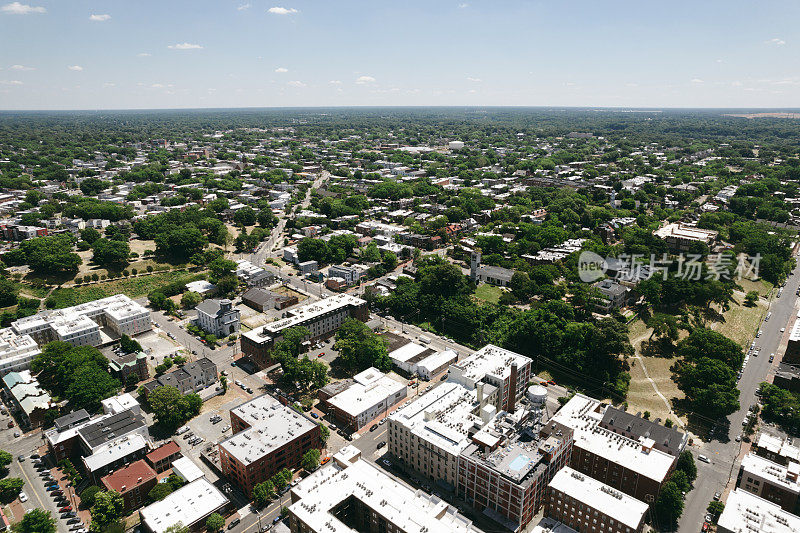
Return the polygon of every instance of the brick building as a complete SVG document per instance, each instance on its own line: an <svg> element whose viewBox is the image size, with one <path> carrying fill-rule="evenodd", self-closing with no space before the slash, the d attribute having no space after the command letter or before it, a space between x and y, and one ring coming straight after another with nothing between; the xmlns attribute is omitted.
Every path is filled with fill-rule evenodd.
<svg viewBox="0 0 800 533"><path fill-rule="evenodd" d="M157 475L155 471L145 460L138 460L100 479L105 490L114 490L122 495L124 503L124 513L128 514L141 507L146 500L147 494L157 485Z"/></svg>
<svg viewBox="0 0 800 533"><path fill-rule="evenodd" d="M283 468L296 468L300 465L303 454L310 449L321 448L320 432L319 425L270 396L265 394L257 397L231 410L230 416L233 435L219 443L219 453L222 473L231 481L236 483L250 496L255 485L268 479Z"/></svg>

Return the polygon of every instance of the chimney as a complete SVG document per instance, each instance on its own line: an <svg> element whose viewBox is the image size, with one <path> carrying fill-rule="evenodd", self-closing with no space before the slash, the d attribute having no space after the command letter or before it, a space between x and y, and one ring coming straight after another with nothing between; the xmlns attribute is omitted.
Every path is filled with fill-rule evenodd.
<svg viewBox="0 0 800 533"><path fill-rule="evenodd" d="M515 411L517 380L518 369L516 363L512 363L511 370L510 380L507 403L505 410L509 413L514 413Z"/></svg>
<svg viewBox="0 0 800 533"><path fill-rule="evenodd" d="M483 382L479 382L476 384L477 396L477 400L479 404L483 401L483 398L484 386Z"/></svg>

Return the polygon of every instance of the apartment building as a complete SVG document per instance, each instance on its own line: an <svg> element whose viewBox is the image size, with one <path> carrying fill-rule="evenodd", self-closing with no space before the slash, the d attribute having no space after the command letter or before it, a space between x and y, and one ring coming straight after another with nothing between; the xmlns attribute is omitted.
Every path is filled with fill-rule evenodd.
<svg viewBox="0 0 800 533"><path fill-rule="evenodd" d="M347 319L354 318L366 323L369 313L366 301L349 294L340 294L287 311L288 317L263 325L241 335L241 346L243 354L263 369L271 363L271 351L275 343L281 340L283 331L292 327L301 326L306 328L311 332L307 340L312 342L332 336Z"/></svg>
<svg viewBox="0 0 800 533"><path fill-rule="evenodd" d="M220 464L224 476L236 483L250 496L255 485L266 480L283 468L295 468L299 466L303 455L308 450L321 447L319 425L265 393L231 410L230 416L233 435L219 443Z"/></svg>
<svg viewBox="0 0 800 533"><path fill-rule="evenodd" d="M147 494L157 485L157 474L145 460L138 460L100 479L105 490L112 490L117 492L122 496L124 504L124 514L128 514L141 507L146 500Z"/></svg>
<svg viewBox="0 0 800 533"><path fill-rule="evenodd" d="M787 466L791 462L800 463L800 447L792 444L786 439L778 437L762 432L756 438L751 449L753 453L780 465Z"/></svg>
<svg viewBox="0 0 800 533"><path fill-rule="evenodd" d="M523 355L489 344L458 362L451 364L448 373L448 381L453 381L461 384L469 389L474 389L479 381L498 387L497 406L498 411L503 410L510 412L514 411L517 398L521 398L531 377L531 359Z"/></svg>
<svg viewBox="0 0 800 533"><path fill-rule="evenodd" d="M18 335L10 328L0 329L0 377L12 371L17 372L29 369L32 361L41 351L33 338L29 335Z"/></svg>
<svg viewBox="0 0 800 533"><path fill-rule="evenodd" d="M183 394L199 391L216 383L218 378L217 366L209 359L205 357L185 364L173 371L166 373L143 385L145 397L153 391L160 387L167 386L171 386L176 388Z"/></svg>
<svg viewBox="0 0 800 533"><path fill-rule="evenodd" d="M508 417L501 414L495 424L479 431L472 437L472 441L462 452L459 459L457 494L477 511L482 512L513 531L517 531L525 527L545 504L548 485L556 473L568 464L573 445L573 430L556 422L543 423L538 416L533 416L519 423L509 424L503 418Z"/></svg>
<svg viewBox="0 0 800 533"><path fill-rule="evenodd" d="M352 432L357 430L388 413L388 409L407 397L407 388L405 384L386 375L375 368L369 368L354 376L352 385L344 391L340 392L327 400L326 404L340 426Z"/></svg>
<svg viewBox="0 0 800 533"><path fill-rule="evenodd" d="M730 493L725 503L725 507L717 522L717 533L795 533L800 530L800 517L785 511L778 505L738 488Z"/></svg>
<svg viewBox="0 0 800 533"><path fill-rule="evenodd" d="M361 458L360 451L353 446L347 446L334 455L330 464L318 470L291 489L291 504L289 508L289 525L292 533L329 533L333 531L370 531L392 533L410 532L431 533L461 533L480 532L470 521L442 499L419 490L413 490L371 463Z"/></svg>
<svg viewBox="0 0 800 533"><path fill-rule="evenodd" d="M76 346L95 346L114 339L101 332L101 328L108 328L112 334L134 336L152 329L150 311L121 293L110 297L63 309L52 311L45 311L12 322L11 330L18 335L29 335L40 345L57 340L67 342Z"/></svg>
<svg viewBox="0 0 800 533"><path fill-rule="evenodd" d="M553 478L549 485L545 515L566 525L580 533L640 533L644 528L648 505L642 502L569 467L563 467Z"/></svg>
<svg viewBox="0 0 800 533"><path fill-rule="evenodd" d="M469 389L458 383L445 382L392 413L388 418L387 431L388 450L406 467L411 469L451 490L457 486L458 463L460 453L471 443L472 436L492 421L497 413L495 405L497 389L490 385L479 384L477 389Z"/></svg>
<svg viewBox="0 0 800 533"><path fill-rule="evenodd" d="M779 464L754 453L749 453L742 460L737 479L737 487L777 505L785 511L795 514L800 516L800 479L800 463L794 462L789 462L785 465Z"/></svg>
<svg viewBox="0 0 800 533"><path fill-rule="evenodd" d="M180 446L173 440L169 440L168 442L149 452L145 458L148 463L157 473L161 473L171 468L173 462L182 457Z"/></svg>
<svg viewBox="0 0 800 533"><path fill-rule="evenodd" d="M626 494L649 504L655 501L662 485L672 471L677 460L677 456L658 449L675 447L674 440L656 443L654 431L648 437L643 434L644 424L635 429L632 424L627 436L606 416L609 406L597 400L577 393L550 419L574 429L574 443L569 466ZM620 413L612 413L611 418L618 417Z"/></svg>

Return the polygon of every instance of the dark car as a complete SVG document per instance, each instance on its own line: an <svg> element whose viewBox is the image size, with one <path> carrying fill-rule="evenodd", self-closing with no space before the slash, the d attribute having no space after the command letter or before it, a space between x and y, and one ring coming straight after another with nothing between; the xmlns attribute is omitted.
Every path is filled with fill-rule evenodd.
<svg viewBox="0 0 800 533"><path fill-rule="evenodd" d="M232 529L240 523L240 519L239 518L235 518L235 519L231 521L227 527L228 530Z"/></svg>
<svg viewBox="0 0 800 533"><path fill-rule="evenodd" d="M63 496L63 491L59 489L60 490L58 490L51 492L51 496L52 496L55 498Z"/></svg>
<svg viewBox="0 0 800 533"><path fill-rule="evenodd" d="M313 412L311 413L310 413L312 417L312 418L316 419L320 417L315 413Z"/></svg>
<svg viewBox="0 0 800 533"><path fill-rule="evenodd" d="M375 431L377 428L378 430L378 424L373 424L369 429L370 432Z"/></svg>
<svg viewBox="0 0 800 533"><path fill-rule="evenodd" d="M386 441L382 441L378 443L377 448L378 449L380 449L386 446Z"/></svg>

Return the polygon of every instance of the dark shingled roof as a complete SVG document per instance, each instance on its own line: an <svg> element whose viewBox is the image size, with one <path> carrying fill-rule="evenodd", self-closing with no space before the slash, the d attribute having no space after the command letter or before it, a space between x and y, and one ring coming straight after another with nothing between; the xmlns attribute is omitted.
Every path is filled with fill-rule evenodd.
<svg viewBox="0 0 800 533"><path fill-rule="evenodd" d="M672 428L668 428L657 423L609 406L606 411L600 425L617 433L636 439L642 437L652 439L659 446L668 450L671 455L678 456L683 449L685 444L686 434Z"/></svg>

